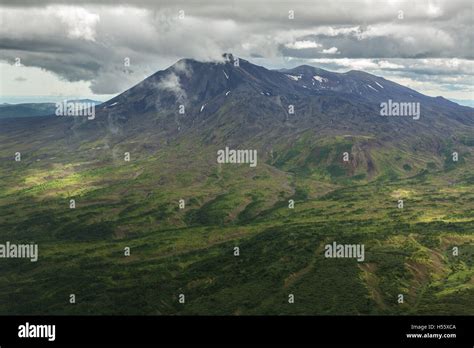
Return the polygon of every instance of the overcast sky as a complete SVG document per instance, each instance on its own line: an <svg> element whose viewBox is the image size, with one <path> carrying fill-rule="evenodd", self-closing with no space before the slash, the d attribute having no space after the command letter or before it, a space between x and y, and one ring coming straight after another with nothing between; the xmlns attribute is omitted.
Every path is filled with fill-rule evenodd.
<svg viewBox="0 0 474 348"><path fill-rule="evenodd" d="M320 1L175 1L23 1L2 0L0 7L0 96L79 96L104 100L127 89L151 74L167 67L183 57L207 61L218 60L225 51L269 68L295 67L304 63L334 71L363 70L403 84L428 95L459 99L474 99L473 0L422 1L382 0ZM128 58L131 66L124 65Z"/></svg>

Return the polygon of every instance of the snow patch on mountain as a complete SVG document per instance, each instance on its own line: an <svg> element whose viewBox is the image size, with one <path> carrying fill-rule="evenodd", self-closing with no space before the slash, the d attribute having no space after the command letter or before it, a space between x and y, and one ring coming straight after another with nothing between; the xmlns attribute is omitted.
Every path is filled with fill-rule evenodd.
<svg viewBox="0 0 474 348"><path fill-rule="evenodd" d="M314 74L313 79L321 83L329 82L328 81L328 79L317 75L315 75Z"/></svg>
<svg viewBox="0 0 474 348"><path fill-rule="evenodd" d="M379 91L370 85L367 85L367 86L377 92L379 92Z"/></svg>
<svg viewBox="0 0 474 348"><path fill-rule="evenodd" d="M301 79L302 77L302 75L292 75L286 74L287 77L295 81L297 81Z"/></svg>

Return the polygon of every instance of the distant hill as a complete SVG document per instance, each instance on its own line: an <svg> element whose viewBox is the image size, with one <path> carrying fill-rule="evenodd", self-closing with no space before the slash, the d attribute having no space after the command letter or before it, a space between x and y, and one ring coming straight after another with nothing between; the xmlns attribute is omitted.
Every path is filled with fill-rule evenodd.
<svg viewBox="0 0 474 348"><path fill-rule="evenodd" d="M456 99L450 98L450 100L460 105L468 106L470 107L474 107L474 100L458 99Z"/></svg>
<svg viewBox="0 0 474 348"><path fill-rule="evenodd" d="M29 103L11 104L5 103L0 105L0 119L7 118L17 118L30 117L41 116L54 115L56 108L55 103ZM70 102L85 103L93 103L97 105L101 104L102 102L89 99L79 99L77 100L70 100Z"/></svg>

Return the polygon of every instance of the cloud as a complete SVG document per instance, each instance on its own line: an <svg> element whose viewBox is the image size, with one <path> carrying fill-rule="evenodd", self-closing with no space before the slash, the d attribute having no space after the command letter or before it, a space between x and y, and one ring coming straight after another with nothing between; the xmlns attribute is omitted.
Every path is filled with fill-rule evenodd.
<svg viewBox="0 0 474 348"><path fill-rule="evenodd" d="M179 102L183 102L185 101L187 96L185 91L182 87L180 81L180 77L176 74L174 72L170 72L156 84L157 88L161 90L170 92L174 94Z"/></svg>
<svg viewBox="0 0 474 348"><path fill-rule="evenodd" d="M174 71L187 77L191 77L192 73L192 68L187 64L186 64L185 60L181 60L176 63L173 66Z"/></svg>
<svg viewBox="0 0 474 348"><path fill-rule="evenodd" d="M36 67L52 72L67 82L88 82L93 93L100 94L119 93L159 70L166 68L182 58L192 58L203 61L221 61L223 52L231 52L242 58L260 62L270 67L286 67L298 63L305 64L313 62L327 68L342 69L360 69L412 79L430 75L433 83L444 83L440 75L457 75L463 80L474 74L469 63L474 59L474 35L470 0L411 1L405 0L382 2L375 0L356 0L340 3L328 0L315 2L301 1L240 1L236 7L228 3L203 0L198 3L187 1L148 1L100 0L95 2L76 0L73 4L62 0L35 2L24 0L3 0L1 7L0 45L2 60L12 64L18 56L26 67ZM288 10L294 10L295 19L288 19ZM314 60L338 57L331 62ZM124 66L124 58L129 58L130 66ZM28 81L33 84L43 87L40 81ZM184 17L180 19L179 10L184 11ZM180 71L175 71L176 77L183 76ZM422 60L431 60L431 66Z"/></svg>
<svg viewBox="0 0 474 348"><path fill-rule="evenodd" d="M381 62L375 59L360 59L338 58L318 58L311 60L311 62L318 65L326 66L330 69L339 71L356 70L377 70L381 69Z"/></svg>
<svg viewBox="0 0 474 348"><path fill-rule="evenodd" d="M305 40L301 41L297 41L290 43L286 44L285 46L291 49L295 49L300 50L298 49L316 48L321 47L321 45L313 41Z"/></svg>
<svg viewBox="0 0 474 348"><path fill-rule="evenodd" d="M335 54L339 53L337 47L332 47L328 49L323 49L322 53L325 54Z"/></svg>
<svg viewBox="0 0 474 348"><path fill-rule="evenodd" d="M404 69L404 66L402 65L391 62L385 60L381 60L377 62L380 69L392 69L390 70L397 69Z"/></svg>
<svg viewBox="0 0 474 348"><path fill-rule="evenodd" d="M67 26L67 36L72 39L81 39L89 41L95 41L97 23L100 21L100 15L90 12L83 8L77 7L71 7L61 6L53 10L54 14L60 18L61 22Z"/></svg>

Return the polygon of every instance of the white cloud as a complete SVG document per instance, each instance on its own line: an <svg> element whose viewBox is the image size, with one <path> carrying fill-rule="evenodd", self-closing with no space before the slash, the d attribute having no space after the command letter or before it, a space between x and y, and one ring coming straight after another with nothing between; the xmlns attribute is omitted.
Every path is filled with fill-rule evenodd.
<svg viewBox="0 0 474 348"><path fill-rule="evenodd" d="M182 101L186 99L186 93L184 89L182 87L180 83L180 77L173 72L171 72L163 78L157 83L157 88L161 89L162 90L172 92L176 96L178 100Z"/></svg>
<svg viewBox="0 0 474 348"><path fill-rule="evenodd" d="M81 39L91 41L95 41L96 31L96 25L100 20L100 16L85 9L85 8L74 6L59 6L50 9L67 27L67 34L69 38L76 39Z"/></svg>
<svg viewBox="0 0 474 348"><path fill-rule="evenodd" d="M346 70L362 70L377 69L380 67L376 60L370 59L360 59L338 58L332 59L324 58L311 59L311 62L318 64L330 64L335 66L339 70L343 69Z"/></svg>
<svg viewBox="0 0 474 348"><path fill-rule="evenodd" d="M187 77L191 77L192 73L192 68L183 60L181 60L179 61L173 65L174 70L179 73L184 75Z"/></svg>
<svg viewBox="0 0 474 348"><path fill-rule="evenodd" d="M434 18L439 17L443 14L441 7L436 5L431 2L428 4L428 8L427 13L430 17Z"/></svg>
<svg viewBox="0 0 474 348"><path fill-rule="evenodd" d="M296 41L291 43L287 43L285 46L291 49L297 49L297 50L301 49L316 48L321 47L321 44L319 44L313 41L304 40L302 41Z"/></svg>
<svg viewBox="0 0 474 348"><path fill-rule="evenodd" d="M322 53L325 54L335 54L339 53L337 47L332 47L328 49L323 49Z"/></svg>
<svg viewBox="0 0 474 348"><path fill-rule="evenodd" d="M380 61L378 61L378 64L381 69L400 69L404 68L404 66L399 64L397 64L384 60Z"/></svg>

